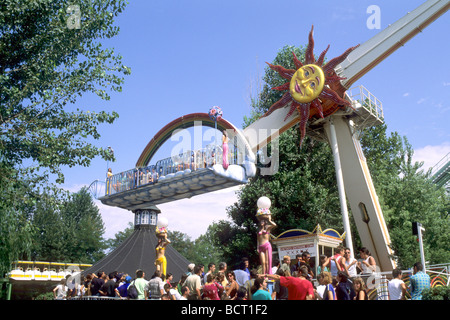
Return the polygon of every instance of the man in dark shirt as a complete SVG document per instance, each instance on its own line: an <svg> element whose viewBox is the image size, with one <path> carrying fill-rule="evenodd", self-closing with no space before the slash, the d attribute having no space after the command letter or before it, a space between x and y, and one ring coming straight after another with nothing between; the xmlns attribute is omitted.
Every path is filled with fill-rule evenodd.
<svg viewBox="0 0 450 320"><path fill-rule="evenodd" d="M101 287L99 291L100 295L105 296L111 297L115 297L116 296L115 291L116 283L114 280L115 276L114 273L110 273L108 276L108 281Z"/></svg>
<svg viewBox="0 0 450 320"><path fill-rule="evenodd" d="M314 274L310 265L310 253L306 251L307 252L303 252L301 257L299 260L300 267L303 266L304 266L307 268L308 272L308 279L310 280L314 278Z"/></svg>
<svg viewBox="0 0 450 320"><path fill-rule="evenodd" d="M348 281L348 276L346 272L344 271L339 271L338 274L337 279L339 283L338 284L336 288L336 292L337 300L353 300L356 294L353 287L353 284Z"/></svg>
<svg viewBox="0 0 450 320"><path fill-rule="evenodd" d="M104 282L104 281L102 278L102 277L104 273L103 271L99 271L98 273L97 271L97 277L94 277L91 282L91 294L92 296L96 296L100 295L99 291L102 286L103 286Z"/></svg>

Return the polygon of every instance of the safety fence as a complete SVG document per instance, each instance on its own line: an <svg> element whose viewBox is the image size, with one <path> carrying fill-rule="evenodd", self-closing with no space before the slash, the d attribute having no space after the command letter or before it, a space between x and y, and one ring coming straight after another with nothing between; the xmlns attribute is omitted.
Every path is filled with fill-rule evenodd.
<svg viewBox="0 0 450 320"><path fill-rule="evenodd" d="M136 188L140 186L157 183L159 180L168 175L187 170L194 171L209 168L218 163L222 163L222 147L211 145L196 151L188 151L157 161L156 164L140 168L135 168L114 175L106 179L106 195L110 195ZM230 148L228 154L228 160L230 165L235 164L242 163L237 148Z"/></svg>
<svg viewBox="0 0 450 320"><path fill-rule="evenodd" d="M392 280L392 272L379 272L369 276L362 276L366 283L369 299L370 300L389 300L388 287L389 281ZM430 277L431 287L444 286L450 286L450 264L439 264L437 265L428 266L426 272ZM413 274L412 270L402 270L402 279L408 288L410 284L410 278ZM406 295L406 299L411 299L410 292L407 291Z"/></svg>
<svg viewBox="0 0 450 320"><path fill-rule="evenodd" d="M74 297L71 297L70 300L130 300L129 298L123 297L116 297L98 296L78 296Z"/></svg>

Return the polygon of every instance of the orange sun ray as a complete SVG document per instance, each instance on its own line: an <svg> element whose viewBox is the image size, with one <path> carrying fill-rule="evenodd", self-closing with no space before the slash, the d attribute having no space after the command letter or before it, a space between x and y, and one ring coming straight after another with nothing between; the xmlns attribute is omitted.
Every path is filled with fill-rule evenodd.
<svg viewBox="0 0 450 320"><path fill-rule="evenodd" d="M287 90L279 100L272 105L263 117L270 115L275 110L291 105L284 120L288 119L296 110L300 117L299 124L301 137L300 140L300 148L306 133L306 127L309 120L317 115L323 118L325 113L328 117L342 107L351 107L351 103L342 97L329 86L346 78L339 77L334 71L335 67L347 58L350 53L360 45L347 49L344 53L339 56L334 58L323 66L325 57L330 45L322 52L316 62L314 55L313 25L308 37L308 44L305 54L304 62L301 62L293 51L293 61L297 70L287 69L279 65L273 65L266 62L272 70L277 71L281 77L290 81L271 89L281 91ZM325 111L323 105L327 106Z"/></svg>

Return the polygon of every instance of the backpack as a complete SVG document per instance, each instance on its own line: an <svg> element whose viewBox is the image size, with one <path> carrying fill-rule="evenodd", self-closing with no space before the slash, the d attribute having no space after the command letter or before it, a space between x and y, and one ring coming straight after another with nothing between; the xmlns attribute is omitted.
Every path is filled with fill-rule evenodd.
<svg viewBox="0 0 450 320"><path fill-rule="evenodd" d="M138 297L138 292L136 287L134 283L136 281L134 281L128 286L127 291L127 297L130 299L137 299Z"/></svg>

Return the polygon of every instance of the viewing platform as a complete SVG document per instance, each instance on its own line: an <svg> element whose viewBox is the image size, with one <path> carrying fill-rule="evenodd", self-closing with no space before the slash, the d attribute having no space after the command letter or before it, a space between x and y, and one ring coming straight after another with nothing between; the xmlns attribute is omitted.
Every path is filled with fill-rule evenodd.
<svg viewBox="0 0 450 320"><path fill-rule="evenodd" d="M222 167L222 147L208 147L198 151L188 151L176 157L166 158L146 167L133 169L119 173L107 179L105 195L98 198L103 204L118 207L129 210L143 209L150 206L178 200L247 183L249 178L255 175L256 168L254 163L242 158L236 149L230 152L229 160L230 164L226 170Z"/></svg>

